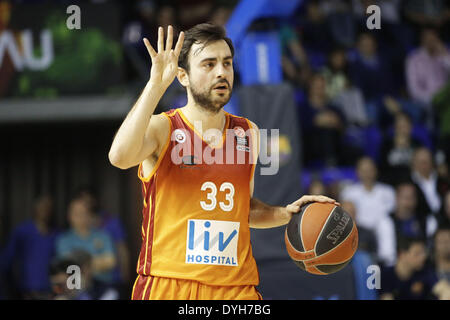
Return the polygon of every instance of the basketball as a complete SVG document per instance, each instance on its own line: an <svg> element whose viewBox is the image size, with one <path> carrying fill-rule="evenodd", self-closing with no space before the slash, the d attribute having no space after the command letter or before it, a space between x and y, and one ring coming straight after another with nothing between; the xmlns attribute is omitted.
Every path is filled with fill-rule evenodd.
<svg viewBox="0 0 450 320"><path fill-rule="evenodd" d="M293 260L298 267L312 274L325 275L334 273L345 267L351 260L358 246L358 233L356 225L350 215L343 210L340 206L328 203L321 203L316 202L305 205L299 212L294 214L291 219L286 228L285 235L285 241L288 254Z"/></svg>

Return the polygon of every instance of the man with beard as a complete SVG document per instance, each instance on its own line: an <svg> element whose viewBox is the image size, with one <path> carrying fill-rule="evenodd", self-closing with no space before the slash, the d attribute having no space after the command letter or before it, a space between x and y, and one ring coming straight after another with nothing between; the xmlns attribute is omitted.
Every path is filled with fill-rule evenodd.
<svg viewBox="0 0 450 320"><path fill-rule="evenodd" d="M185 32L181 32L173 50L173 28L168 26L166 43L164 47L164 30L160 26L158 34L157 52L144 38L152 63L149 82L117 132L109 153L110 162L118 168L125 169L139 165L138 176L142 184L143 203L142 244L137 266L138 276L133 286L132 299L261 299L255 287L260 281L250 242L250 228L270 228L287 224L293 213L298 212L301 206L312 201L336 203L335 200L322 196L304 196L285 207L271 206L253 198L253 178L259 145L259 132L257 126L247 119L229 114L222 109L230 99L234 80L233 62L234 50L231 40L226 37L224 28L210 24L199 24ZM187 106L157 115L153 115L156 105L176 76L187 91Z"/></svg>

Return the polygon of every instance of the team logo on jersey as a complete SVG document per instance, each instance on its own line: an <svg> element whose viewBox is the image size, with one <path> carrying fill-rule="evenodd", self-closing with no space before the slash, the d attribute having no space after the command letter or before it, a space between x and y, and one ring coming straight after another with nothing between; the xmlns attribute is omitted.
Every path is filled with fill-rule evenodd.
<svg viewBox="0 0 450 320"><path fill-rule="evenodd" d="M175 138L175 139L178 143L182 143L186 141L186 135L184 131L180 129L175 129L177 130L174 130L173 134Z"/></svg>
<svg viewBox="0 0 450 320"><path fill-rule="evenodd" d="M235 136L236 146L236 150L241 151L248 152L250 151L248 137L246 136L243 137Z"/></svg>
<svg viewBox="0 0 450 320"><path fill-rule="evenodd" d="M245 137L245 132L243 128L239 126L237 126L234 128L234 132L236 136L241 138Z"/></svg>
<svg viewBox="0 0 450 320"><path fill-rule="evenodd" d="M185 263L194 264L220 265L229 266L238 266L237 249L240 223L231 221L206 220L194 219L188 219L186 247L186 256Z"/></svg>
<svg viewBox="0 0 450 320"><path fill-rule="evenodd" d="M239 126L238 126L234 128L235 138L236 146L236 150L240 151L249 152L250 150L249 146L248 148L249 142L248 137L247 137L245 132L243 128Z"/></svg>

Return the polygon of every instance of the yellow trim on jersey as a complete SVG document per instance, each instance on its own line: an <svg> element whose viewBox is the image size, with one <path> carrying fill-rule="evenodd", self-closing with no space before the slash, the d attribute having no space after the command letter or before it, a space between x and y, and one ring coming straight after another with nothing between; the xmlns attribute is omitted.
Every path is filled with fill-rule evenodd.
<svg viewBox="0 0 450 320"><path fill-rule="evenodd" d="M139 165L137 174L139 179L144 182L148 182L152 177L158 168L167 150L171 140L172 126L172 124L170 118L166 113L161 113L165 116L166 116L169 122L169 126L170 126L168 135L167 140L163 149L152 171L149 175L148 177L142 177L140 173L142 172L142 161Z"/></svg>
<svg viewBox="0 0 450 320"><path fill-rule="evenodd" d="M240 116L235 115L228 112L224 110L224 113L232 117L244 119L248 119L247 118Z"/></svg>
<svg viewBox="0 0 450 320"><path fill-rule="evenodd" d="M149 229L151 220L152 202L152 197L150 194L149 201L150 199L148 214L148 222L146 234L146 241L145 252L144 267L144 271L143 269L144 274L146 274L147 258L148 251L149 233Z"/></svg>
<svg viewBox="0 0 450 320"><path fill-rule="evenodd" d="M140 276L139 273L134 283L132 290L132 294L131 296L133 300L135 288L137 283Z"/></svg>
<svg viewBox="0 0 450 320"><path fill-rule="evenodd" d="M256 159L254 159L254 163L252 163L252 168L250 178L250 182L252 181L254 174L258 157L259 150L257 150ZM250 129L254 129L256 132L256 128L253 128L253 127L250 121L246 118L244 118L246 121ZM253 143L258 143L258 137L254 137L256 141L251 142ZM252 158L256 156L254 154L252 157ZM252 154L253 154L253 150L252 149ZM250 132L252 132L251 130Z"/></svg>
<svg viewBox="0 0 450 320"><path fill-rule="evenodd" d="M148 207L147 206L147 204L145 195L147 194L147 191L145 183L143 185L144 191L144 195L143 200L144 208Z"/></svg>
<svg viewBox="0 0 450 320"><path fill-rule="evenodd" d="M142 297L141 299L144 300L147 289L150 282L151 278L149 275L143 292Z"/></svg>
<svg viewBox="0 0 450 320"><path fill-rule="evenodd" d="M223 147L226 135L226 128L227 130L230 122L230 117L225 111L226 121L222 134L221 142L221 144L215 147L212 146L204 140L203 139L202 134L201 134L197 131L189 120L188 120L180 109L177 109L177 111L185 123L192 129L194 133L198 135L198 137L210 147L210 148L215 149L219 149Z"/></svg>

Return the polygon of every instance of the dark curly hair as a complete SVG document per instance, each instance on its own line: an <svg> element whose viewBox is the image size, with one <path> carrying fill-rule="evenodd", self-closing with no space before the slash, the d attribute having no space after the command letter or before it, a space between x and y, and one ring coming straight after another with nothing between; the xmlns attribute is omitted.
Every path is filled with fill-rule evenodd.
<svg viewBox="0 0 450 320"><path fill-rule="evenodd" d="M234 47L232 43L231 39L226 36L226 32L224 28L220 26L209 23L203 23L195 26L185 32L185 37L182 48L180 53L178 62L179 66L189 72L189 53L191 48L194 43L201 43L204 45L198 50L201 50L210 43L215 41L224 40L228 45L230 49L232 55L234 58Z"/></svg>

